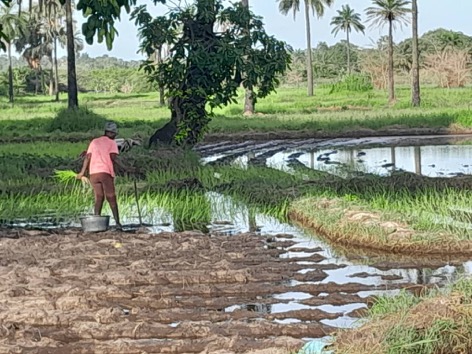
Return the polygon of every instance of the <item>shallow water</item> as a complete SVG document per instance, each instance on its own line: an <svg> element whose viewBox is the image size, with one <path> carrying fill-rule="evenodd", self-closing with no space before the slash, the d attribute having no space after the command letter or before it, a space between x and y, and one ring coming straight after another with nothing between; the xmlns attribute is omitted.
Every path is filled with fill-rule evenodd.
<svg viewBox="0 0 472 354"><path fill-rule="evenodd" d="M342 176L356 171L381 175L387 175L394 170L400 170L432 177L447 177L472 174L472 145L454 145L466 141L470 141L471 136L426 136L420 137L408 136L406 137L380 137L353 139L340 139L280 141L271 144L254 142L243 146L239 144L225 146L225 150L221 151L217 148L202 151L204 162L214 164L220 162L233 164L244 168L251 164L260 164L288 171L290 170L290 163L298 162L312 169L325 171Z"/></svg>
<svg viewBox="0 0 472 354"><path fill-rule="evenodd" d="M319 269L323 265L338 265L343 267L323 270L329 275L321 281L289 281L290 286L295 288L301 285L342 284L368 285L375 286L374 290L358 290L352 294L364 298L374 295L386 294L391 295L398 294L400 284L433 284L443 286L453 281L462 274L472 274L472 261L464 260L454 261L391 257L359 254L357 250L349 251L334 249L315 235L306 232L300 228L280 221L272 217L255 212L242 203L237 203L233 199L210 191L206 196L211 208L211 219L209 223L203 222L204 229L214 234L230 235L247 232L256 232L261 235L273 235L277 241L285 241L284 235L291 235L290 240L297 242L281 256L300 259L297 263L305 267L298 273L303 274ZM345 141L341 144L313 143L305 141L294 142L284 151L276 151L266 144L259 149L250 146L247 152L244 147L238 147L232 162L244 167L254 158L262 155L266 165L289 170L288 162L294 158L309 168L323 170L340 175L347 172L339 166L344 166L350 171L359 171L384 175L390 173L394 168L434 177L472 173L472 146L461 146L445 145L433 146L359 147L355 140ZM357 319L348 315L354 310L367 307L364 303L352 303L340 305L326 304L315 306L304 304L303 301L310 300L314 296L302 291L295 291L272 295L272 304L236 304L223 310L228 313L242 308L257 312L272 313L282 313L297 310L321 310L331 313L343 313L340 317L319 321L326 324L342 328L355 326ZM171 213L161 208L142 205L143 221L153 225L148 230L157 234L164 231L174 231L176 226ZM64 220L58 225L50 216L33 225L26 220L18 220L13 226L38 226L47 228L61 226L80 226L76 221ZM120 205L124 224L138 224L137 207L130 205ZM211 155L205 162L216 161L229 155L224 153ZM315 262L302 259L314 255L320 255L327 258L320 262ZM296 323L302 320L294 318L276 319L280 323ZM373 144L380 143L375 138L367 142ZM329 160L321 160L317 157L329 157ZM336 162L329 165L324 161ZM300 252L300 248L305 248L304 252ZM322 293L317 296L328 295Z"/></svg>

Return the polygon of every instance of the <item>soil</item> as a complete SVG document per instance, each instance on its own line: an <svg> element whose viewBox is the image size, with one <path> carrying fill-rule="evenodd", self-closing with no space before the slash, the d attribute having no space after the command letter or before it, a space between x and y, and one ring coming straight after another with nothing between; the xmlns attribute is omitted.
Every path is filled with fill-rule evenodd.
<svg viewBox="0 0 472 354"><path fill-rule="evenodd" d="M379 290L376 286L353 282L341 284L320 281L326 279L328 269L341 269L344 265L330 264L320 253L294 258L284 257L290 247L302 248L290 240L290 235L263 236L249 233L230 236L216 236L195 232L148 234L146 230L84 234L79 229L45 230L0 229L0 353L70 354L77 353L229 353L280 353L297 351L306 342L302 339L324 337L337 329L321 322L342 317L343 313L321 311L316 306L331 304L339 306L355 303L371 303L373 297L359 297L357 292ZM390 288L418 288L413 284L398 282ZM304 292L310 296L299 301L289 295ZM309 261L310 266L300 264L300 260Z"/></svg>

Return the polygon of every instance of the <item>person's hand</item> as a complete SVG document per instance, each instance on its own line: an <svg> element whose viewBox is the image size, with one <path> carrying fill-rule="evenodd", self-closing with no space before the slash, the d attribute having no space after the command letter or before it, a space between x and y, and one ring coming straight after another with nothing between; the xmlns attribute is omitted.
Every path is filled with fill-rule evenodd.
<svg viewBox="0 0 472 354"><path fill-rule="evenodd" d="M83 176L84 178L84 173L79 173L76 175L76 179L81 180L82 180Z"/></svg>

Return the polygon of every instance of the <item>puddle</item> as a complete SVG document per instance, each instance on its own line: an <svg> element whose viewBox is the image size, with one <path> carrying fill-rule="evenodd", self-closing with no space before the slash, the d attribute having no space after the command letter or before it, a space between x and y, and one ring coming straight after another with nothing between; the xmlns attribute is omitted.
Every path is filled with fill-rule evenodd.
<svg viewBox="0 0 472 354"><path fill-rule="evenodd" d="M270 144L253 142L243 145L239 144L235 146L225 145L224 150L212 149L198 151L203 155L203 162L212 164L221 163L228 163L245 169L250 165L264 165L290 172L292 163L302 164L311 169L320 170L341 176L345 176L354 172L388 175L394 170L406 171L432 177L448 177L472 174L472 145L453 145L465 141L470 141L472 137L464 135L452 135L450 136L413 136L391 137L377 137L354 139L314 139L287 141L283 140L275 141Z"/></svg>
<svg viewBox="0 0 472 354"><path fill-rule="evenodd" d="M318 150L310 152L305 152L297 158L303 165L312 169L321 170L344 177L349 172L358 171L364 173L370 173L380 175L388 175L394 170L410 172L431 177L449 177L461 175L470 175L472 171L472 146L466 145L458 146L448 145L440 146L418 146L367 148L362 149ZM267 160L268 165L286 169L288 159L286 153L282 153Z"/></svg>
<svg viewBox="0 0 472 354"><path fill-rule="evenodd" d="M402 262L391 261L393 265L388 270L377 259L360 256L350 259L343 256L324 242L296 227L279 221L272 217L254 212L242 203L238 203L229 197L212 192L205 195L211 207L211 222L205 225L210 232L229 236L251 231L257 228L259 234L276 236L277 241L291 240L296 243L285 248L287 252L280 256L280 260L298 259L292 263L304 267L294 273L302 275L320 269L324 266L335 266L335 269L325 269L326 278L320 281L302 281L291 279L284 281L293 291L278 293L261 299L260 303L236 303L221 310L227 313L243 310L264 314L278 315L292 311L319 310L329 313L339 313L343 315L330 319L324 319L319 322L341 328L353 326L357 319L347 316L353 310L365 307L365 304L355 302L336 306L329 303L329 297L333 295L331 291L314 294L296 289L301 287L336 284L337 286L352 285L362 287L357 291L345 293L341 290L336 293L345 296L356 295L363 299L375 295L394 295L400 293L398 287L404 284L435 284L441 287L451 282L461 274L472 272L472 260L452 266L446 262L440 263L433 267L425 261L428 266L422 267L419 259L415 267L402 268ZM145 204L142 208L146 223L149 219L155 224L149 230L156 233L175 230L175 225L170 212L160 208L147 208ZM137 212L133 206L124 206L122 211L124 223L138 223ZM314 298L325 302L320 306L303 305L302 301L313 301ZM303 261L303 258L318 255L325 257L321 262ZM292 318L276 318L277 323L296 323L292 321L306 321ZM368 290L363 290L365 286L373 286ZM179 321L170 325L177 326ZM283 236L290 235L288 239Z"/></svg>

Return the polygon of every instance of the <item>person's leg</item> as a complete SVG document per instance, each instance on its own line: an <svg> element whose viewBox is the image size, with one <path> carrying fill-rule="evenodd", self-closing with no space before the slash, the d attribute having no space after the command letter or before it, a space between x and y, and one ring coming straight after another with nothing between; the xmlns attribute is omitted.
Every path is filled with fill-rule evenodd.
<svg viewBox="0 0 472 354"><path fill-rule="evenodd" d="M93 188L95 197L94 214L97 215L101 215L101 213L105 197L104 191L104 187L102 181L102 174L94 174L90 175L90 182Z"/></svg>
<svg viewBox="0 0 472 354"><path fill-rule="evenodd" d="M115 190L114 179L111 175L107 174L103 179L103 183L105 194L105 196L109 204L116 222L117 226L121 227L121 226L117 201Z"/></svg>

